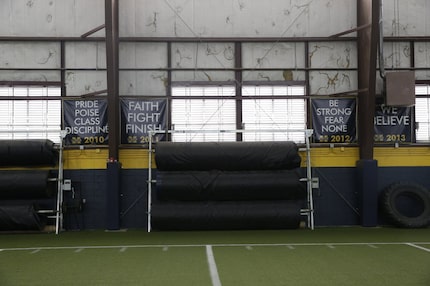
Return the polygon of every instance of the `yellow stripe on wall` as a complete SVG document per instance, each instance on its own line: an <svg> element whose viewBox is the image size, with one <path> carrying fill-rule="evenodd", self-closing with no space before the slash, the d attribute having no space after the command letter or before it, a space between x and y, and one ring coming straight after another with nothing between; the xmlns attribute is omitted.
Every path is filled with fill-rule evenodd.
<svg viewBox="0 0 430 286"><path fill-rule="evenodd" d="M64 169L106 169L106 165L109 157L108 150L107 148L101 149L64 150ZM147 149L123 149L119 151L119 160L121 163L123 169L148 169L148 153L149 153ZM155 160L152 165L155 169Z"/></svg>
<svg viewBox="0 0 430 286"><path fill-rule="evenodd" d="M327 148L311 148L311 165L314 167L356 167L356 162L359 157L358 148L353 147L347 148L343 147ZM306 165L306 155L304 152L300 152L302 159L302 166L305 167Z"/></svg>
<svg viewBox="0 0 430 286"><path fill-rule="evenodd" d="M120 150L119 155L120 161L122 164L122 168L129 169L143 169L141 168L147 169L149 165L148 166L149 154L148 149L122 149L124 150ZM154 158L154 154L152 157L152 167L154 168L156 167Z"/></svg>
<svg viewBox="0 0 430 286"><path fill-rule="evenodd" d="M75 150L77 149L70 150L66 150L63 152L64 162L64 169L106 169L106 167L108 156L108 149L96 148L98 149L89 149Z"/></svg>
<svg viewBox="0 0 430 286"><path fill-rule="evenodd" d="M374 152L374 157L378 162L378 167L401 167L424 166L430 166L430 147L402 147L398 148L390 147L375 147ZM326 147L316 147L311 149L311 163L313 167L355 167L356 163L359 159L359 147L336 147L332 148ZM108 149L103 149L66 150L64 152L64 169L105 169L108 158ZM148 169L148 149L123 149L119 151L119 159L123 169ZM305 166L306 156L305 152L300 152L302 159L302 166ZM152 158L152 166L155 167L154 155Z"/></svg>
<svg viewBox="0 0 430 286"><path fill-rule="evenodd" d="M430 166L430 147L402 147L398 148L392 147L374 147L374 158L378 163L378 167L402 167L425 166ZM336 147L332 148L326 147L321 148L311 148L311 163L313 167L355 167L356 163L359 159L359 147ZM306 166L304 164L306 156L302 155L302 166Z"/></svg>
<svg viewBox="0 0 430 286"><path fill-rule="evenodd" d="M375 158L378 162L378 166L384 167L401 166L411 167L414 166L430 166L430 146L425 147L403 147L399 148L389 147L381 147L375 148L374 155Z"/></svg>

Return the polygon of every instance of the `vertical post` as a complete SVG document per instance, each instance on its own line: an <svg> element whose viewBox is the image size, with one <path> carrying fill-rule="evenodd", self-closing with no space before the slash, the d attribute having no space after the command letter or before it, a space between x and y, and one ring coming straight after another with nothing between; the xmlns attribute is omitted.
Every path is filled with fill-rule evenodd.
<svg viewBox="0 0 430 286"><path fill-rule="evenodd" d="M106 180L107 184L106 197L106 225L108 230L115 230L120 228L120 206L119 202L120 196L120 185L121 165L118 160L119 132L119 53L118 20L118 0L105 0L105 21L106 43L107 80L107 84L108 96L107 94L108 108L109 143L109 159L107 165Z"/></svg>
<svg viewBox="0 0 430 286"><path fill-rule="evenodd" d="M66 133L62 131L60 131L60 141L59 150L58 167L57 188L57 195L56 216L56 234L59 234L63 227L63 193L63 144Z"/></svg>
<svg viewBox="0 0 430 286"><path fill-rule="evenodd" d="M60 74L61 82L61 96L65 97L66 95L66 76L65 78L66 70L65 71L66 66L65 55L66 51L65 47L65 43L66 42L62 41L60 43L60 62L61 70Z"/></svg>
<svg viewBox="0 0 430 286"><path fill-rule="evenodd" d="M152 196L152 152L153 154L152 147L152 140L154 133L150 132L149 135L148 157L148 167L147 196L147 232L151 232L151 216Z"/></svg>
<svg viewBox="0 0 430 286"><path fill-rule="evenodd" d="M166 88L167 106L167 120L165 140L170 142L171 138L171 134L166 131L170 129L174 129L172 126L172 122L171 118L172 110L172 70L171 71L172 65L172 44L169 40L169 42L167 42L167 69L168 67L167 76L167 81L165 84Z"/></svg>
<svg viewBox="0 0 430 286"><path fill-rule="evenodd" d="M236 102L236 130L243 130L242 120L243 122L242 115L242 84L243 80L242 69L242 42L235 42L234 54L236 71L235 72L235 95L237 99ZM236 141L243 141L243 133L239 131L236 135Z"/></svg>
<svg viewBox="0 0 430 286"><path fill-rule="evenodd" d="M109 158L113 160L118 160L119 132L119 48L118 25L118 0L105 0L105 20L106 42L107 79L107 89L108 93L107 97L108 103L108 115L109 137Z"/></svg>
<svg viewBox="0 0 430 286"><path fill-rule="evenodd" d="M307 184L307 200L308 200L307 204L308 210L308 227L312 230L314 230L314 216L313 195L312 179L311 158L311 153L310 140L313 133L312 129L305 130L306 153L306 162Z"/></svg>
<svg viewBox="0 0 430 286"><path fill-rule="evenodd" d="M376 160L361 160L357 162L357 169L358 187L361 193L360 201L361 217L361 225L367 227L372 227L377 226L378 220L378 197L376 188L377 182L377 168L378 168Z"/></svg>
<svg viewBox="0 0 430 286"><path fill-rule="evenodd" d="M121 164L116 161L111 161L107 163L106 182L107 180L106 199L106 230L116 230L120 229L120 186L120 182Z"/></svg>
<svg viewBox="0 0 430 286"><path fill-rule="evenodd" d="M358 32L358 87L360 91L358 94L358 110L361 110L358 114L358 135L359 141L360 159L365 160L373 160L374 126L373 122L375 113L376 85L376 71L377 51L379 24L379 0L357 0L358 20L357 26L363 26L371 23L370 29L360 29Z"/></svg>
<svg viewBox="0 0 430 286"><path fill-rule="evenodd" d="M374 125L373 123L375 111L376 89L376 71L377 49L379 34L379 0L357 0L357 26L363 26L371 24L370 29L362 29L358 31L358 87L360 91L358 95L358 110L360 110L358 117L358 131L360 159L357 163L357 169L358 173L357 178L358 191L361 196L361 222L363 226L376 226L377 222L377 161L373 159L374 135Z"/></svg>

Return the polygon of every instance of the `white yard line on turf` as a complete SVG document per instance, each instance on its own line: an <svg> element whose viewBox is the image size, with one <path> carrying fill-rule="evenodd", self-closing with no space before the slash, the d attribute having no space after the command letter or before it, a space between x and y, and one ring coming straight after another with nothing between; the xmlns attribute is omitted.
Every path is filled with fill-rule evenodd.
<svg viewBox="0 0 430 286"><path fill-rule="evenodd" d="M1 248L0 251L32 251L37 249L44 250L65 250L70 249L74 250L79 249L102 249L131 248L158 248L193 247L206 247L207 244L149 244L147 245L144 244L140 245L92 245L84 246L80 245L72 246L46 246L24 247ZM295 247L304 246L353 246L372 245L376 246L381 245L408 245L412 246L415 245L419 247L418 245L430 245L430 242L360 242L340 242L336 243L279 243L269 244L265 243L263 244L259 243L233 244L211 244L212 246L221 247L271 247L284 246L288 247L291 246Z"/></svg>
<svg viewBox="0 0 430 286"><path fill-rule="evenodd" d="M430 249L423 247L420 246L413 243L407 243L405 244L415 248L428 252L430 252Z"/></svg>
<svg viewBox="0 0 430 286"><path fill-rule="evenodd" d="M214 257L211 245L206 245L206 252L209 269L212 283L213 286L220 286L222 285L219 277L216 263Z"/></svg>

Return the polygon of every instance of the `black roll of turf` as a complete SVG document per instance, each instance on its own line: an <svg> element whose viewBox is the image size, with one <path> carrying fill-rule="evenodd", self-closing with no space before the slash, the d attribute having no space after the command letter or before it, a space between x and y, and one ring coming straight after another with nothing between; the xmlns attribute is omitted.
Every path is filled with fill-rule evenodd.
<svg viewBox="0 0 430 286"><path fill-rule="evenodd" d="M50 172L45 170L9 170L5 171L0 171L0 199L27 199L46 198L51 196L55 190L56 184L55 182L48 182Z"/></svg>
<svg viewBox="0 0 430 286"><path fill-rule="evenodd" d="M201 201L210 200L219 201L226 200L224 201L267 200L297 200L306 199L306 191L305 184L300 181L300 177L296 170L251 171L215 171L173 171L169 172L161 171L157 171L156 180L156 195L159 200L194 201Z"/></svg>
<svg viewBox="0 0 430 286"><path fill-rule="evenodd" d="M37 213L37 209L34 204L28 203L12 203L0 202L0 231L10 231L33 230L42 230L44 226L44 221L39 217Z"/></svg>
<svg viewBox="0 0 430 286"><path fill-rule="evenodd" d="M54 148L54 144L51 140L45 139L28 139L24 140L0 140L0 166L20 166L24 167L33 166L53 166L57 164L58 158L58 151Z"/></svg>
<svg viewBox="0 0 430 286"><path fill-rule="evenodd" d="M151 212L151 225L154 230L217 230L270 229L295 229L300 227L300 203L292 201L255 201L253 202L226 202L172 203L153 204Z"/></svg>
<svg viewBox="0 0 430 286"><path fill-rule="evenodd" d="M300 167L301 159L298 153L298 146L293 142L201 142L193 143L171 142L157 142L156 147L155 160L157 165L157 169L165 171L192 170L200 171L217 169L234 171L245 170L271 170L292 169Z"/></svg>

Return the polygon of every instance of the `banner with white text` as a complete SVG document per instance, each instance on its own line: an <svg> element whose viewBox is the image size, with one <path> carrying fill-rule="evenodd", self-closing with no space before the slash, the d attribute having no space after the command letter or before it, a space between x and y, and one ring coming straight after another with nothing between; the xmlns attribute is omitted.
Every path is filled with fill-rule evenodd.
<svg viewBox="0 0 430 286"><path fill-rule="evenodd" d="M166 129L166 118L167 100L163 99L129 99L121 98L121 144L145 144L149 142L149 132L154 131L162 131ZM165 134L157 134L153 137L153 141L156 142L164 139Z"/></svg>
<svg viewBox="0 0 430 286"><path fill-rule="evenodd" d="M64 127L67 132L65 139L65 145L108 145L108 127L107 104L107 99L98 99L96 100L64 100L63 104L64 122Z"/></svg>
<svg viewBox="0 0 430 286"><path fill-rule="evenodd" d="M312 109L312 120L314 132L314 141L322 143L350 143L356 140L356 99L311 99Z"/></svg>
<svg viewBox="0 0 430 286"><path fill-rule="evenodd" d="M376 107L374 122L374 129L375 133L374 140L376 142L412 142L413 138L412 134L414 129L413 126L412 107L394 107L388 106L380 105Z"/></svg>

